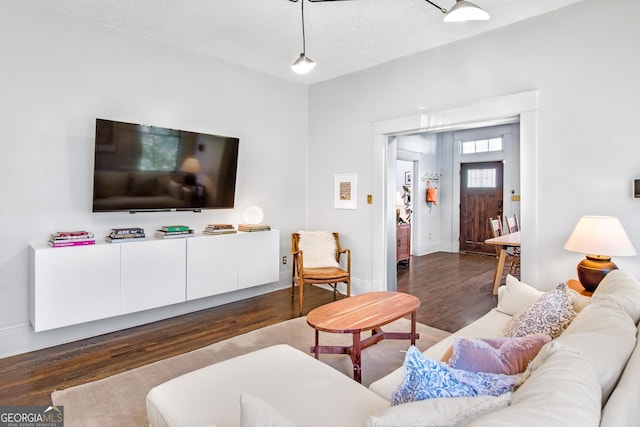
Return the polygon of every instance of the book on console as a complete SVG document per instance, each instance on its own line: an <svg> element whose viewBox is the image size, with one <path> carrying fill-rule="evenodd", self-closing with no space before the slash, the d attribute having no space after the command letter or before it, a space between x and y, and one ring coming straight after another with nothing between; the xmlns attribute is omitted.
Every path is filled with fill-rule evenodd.
<svg viewBox="0 0 640 427"><path fill-rule="evenodd" d="M195 231L192 229L183 230L177 231L168 231L160 229L159 229L155 231L155 235L160 235L164 236L169 235L176 235L191 234Z"/></svg>
<svg viewBox="0 0 640 427"><path fill-rule="evenodd" d="M231 234L237 233L237 230L233 229L216 229L212 230L207 228L203 232L203 234L212 235Z"/></svg>
<svg viewBox="0 0 640 427"><path fill-rule="evenodd" d="M55 248L64 247L78 246L95 245L95 239L75 239L77 240L61 241L48 241L48 245Z"/></svg>
<svg viewBox="0 0 640 427"><path fill-rule="evenodd" d="M108 237L114 240L131 239L141 239L145 238L146 235L143 233L139 233L135 234L124 234L114 235L110 234L105 237Z"/></svg>
<svg viewBox="0 0 640 427"><path fill-rule="evenodd" d="M50 238L51 241L63 241L83 239L89 239L94 238L94 234L90 232L86 231L65 231L61 232L57 232L51 233Z"/></svg>
<svg viewBox="0 0 640 427"><path fill-rule="evenodd" d="M167 232L187 231L189 230L189 226L183 225L168 225L160 227L160 230Z"/></svg>
<svg viewBox="0 0 640 427"><path fill-rule="evenodd" d="M264 231L268 231L272 228L269 225L261 223L262 224L238 224L238 231L249 232Z"/></svg>
<svg viewBox="0 0 640 427"><path fill-rule="evenodd" d="M208 224L206 228L211 229L217 229L215 230L222 229L233 229L233 225L224 223L225 224L216 223L214 224Z"/></svg>
<svg viewBox="0 0 640 427"><path fill-rule="evenodd" d="M144 240L146 239L145 235L134 235L134 237L115 237L107 236L105 237L105 241L112 243L118 243L135 241L139 241Z"/></svg>
<svg viewBox="0 0 640 427"><path fill-rule="evenodd" d="M137 227L133 227L131 228L114 228L110 230L109 236L113 237L117 237L121 235L133 235L144 234L144 229Z"/></svg>
<svg viewBox="0 0 640 427"><path fill-rule="evenodd" d="M194 235L194 230L190 230L177 232L167 232L163 230L156 230L155 234L154 232L155 237L164 239L177 238L181 238L190 237Z"/></svg>

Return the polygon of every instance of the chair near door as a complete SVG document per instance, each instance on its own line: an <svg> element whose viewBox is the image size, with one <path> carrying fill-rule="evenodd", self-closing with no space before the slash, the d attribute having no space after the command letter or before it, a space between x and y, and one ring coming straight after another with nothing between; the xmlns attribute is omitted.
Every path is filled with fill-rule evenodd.
<svg viewBox="0 0 640 427"><path fill-rule="evenodd" d="M512 233L520 230L519 222L516 214L512 215L514 216L507 216L505 217L505 221L507 226L506 228L508 233Z"/></svg>
<svg viewBox="0 0 640 427"><path fill-rule="evenodd" d="M326 231L301 231L292 235L292 298L296 283L299 288L299 315L303 314L304 290L304 285L309 284L313 285L326 284L333 288L335 300L337 292L342 293L338 289L338 283L346 283L346 296L350 297L350 270L351 258L349 249L343 249L340 245L339 234ZM346 254L346 269L341 268L340 262L342 254Z"/></svg>
<svg viewBox="0 0 640 427"><path fill-rule="evenodd" d="M505 219L506 225L506 229L508 233L512 233L520 231L519 221L517 215L515 214L512 216L506 216ZM510 249L512 255L520 257L520 247L514 247Z"/></svg>
<svg viewBox="0 0 640 427"><path fill-rule="evenodd" d="M515 274L519 271L520 267L520 258L519 253L511 253L507 252L505 262L509 264L509 274ZM498 217L497 219L489 218L490 228L493 238L501 236L505 234L502 227L502 220ZM501 247L498 245L496 245L496 256L499 257L500 255Z"/></svg>

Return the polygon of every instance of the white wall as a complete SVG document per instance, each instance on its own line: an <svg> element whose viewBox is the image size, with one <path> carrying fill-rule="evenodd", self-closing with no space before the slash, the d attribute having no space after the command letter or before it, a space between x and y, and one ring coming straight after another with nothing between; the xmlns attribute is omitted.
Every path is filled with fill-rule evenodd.
<svg viewBox="0 0 640 427"><path fill-rule="evenodd" d="M334 172L358 172L359 190L372 195L375 166L372 147L372 122L419 115L421 105L428 110L451 106L462 106L482 100L536 89L540 91L537 119L537 143L530 151L536 156L537 168L530 177L536 192L530 218L522 219L535 229L535 236L523 251L523 256L538 260L535 286L546 290L561 280L576 277L575 267L583 255L564 251L563 245L579 217L586 214L618 215L635 246L640 250L640 224L636 219L640 201L631 197L632 180L640 175L640 147L636 142L638 133L635 118L640 91L637 78L640 72L640 58L632 53L640 34L635 17L640 16L640 4L636 2L586 0L578 4L477 37L408 57L337 79L312 86L310 90L309 157L309 222L311 227L339 229L352 249L352 269L362 291L373 288L373 272L380 267L371 263L376 232L373 228L374 211L381 210L382 200L375 200L373 205L359 204L356 211L335 211L331 199L331 183ZM617 257L614 262L640 277L640 257ZM622 15L617 12L620 8L627 11Z"/></svg>
<svg viewBox="0 0 640 427"><path fill-rule="evenodd" d="M190 309L218 304L244 296L272 290L276 285L261 287L236 295L226 295L180 306L43 333L35 334L28 323L28 245L32 242L45 242L50 232L69 229L87 229L103 237L111 227L140 226L149 231L166 223L185 223L200 231L207 222L241 222L242 209L255 204L263 208L266 222L281 231L281 255L289 255L289 233L305 226L307 118L308 90L304 85L290 83L259 73L60 15L47 12L15 0L0 2L0 50L3 56L0 72L0 115L2 122L0 169L4 177L0 182L0 222L3 226L3 241L0 247L0 356L16 353L153 320ZM239 166L235 209L194 213L93 214L91 210L94 125L96 117L240 137ZM288 265L282 267L282 282L286 285L289 269Z"/></svg>

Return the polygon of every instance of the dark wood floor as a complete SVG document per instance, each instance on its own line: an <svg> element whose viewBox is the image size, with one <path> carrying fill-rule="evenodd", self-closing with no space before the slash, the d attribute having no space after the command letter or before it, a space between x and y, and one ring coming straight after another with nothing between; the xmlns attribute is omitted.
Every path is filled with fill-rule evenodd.
<svg viewBox="0 0 640 427"><path fill-rule="evenodd" d="M246 332L297 317L297 296L292 300L290 290L286 289L241 301L129 329L0 360L0 405L51 405L50 395L53 390L66 388L109 376L169 357L193 350ZM471 254L436 253L425 256L412 258L410 265L398 267L398 290L416 295L422 302L417 318L418 322L452 332L475 320L495 305L495 298L491 293L495 257ZM311 286L305 293L305 312L333 300L332 292Z"/></svg>

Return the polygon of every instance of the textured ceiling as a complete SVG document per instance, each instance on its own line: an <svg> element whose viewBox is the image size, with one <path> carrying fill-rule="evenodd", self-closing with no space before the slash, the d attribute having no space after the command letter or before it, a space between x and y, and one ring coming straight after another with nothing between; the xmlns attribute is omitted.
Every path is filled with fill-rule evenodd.
<svg viewBox="0 0 640 427"><path fill-rule="evenodd" d="M311 84L367 68L421 51L462 39L569 5L581 0L473 0L491 15L490 21L445 24L442 20L443 13L423 0L369 0L305 2L306 54L318 64L308 75L300 76L291 71L290 66L302 50L302 40L300 10L301 3L285 0L22 0L27 3L109 27L141 37L208 55L288 80ZM437 0L437 4L448 9L454 4L454 0Z"/></svg>

